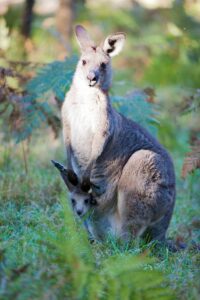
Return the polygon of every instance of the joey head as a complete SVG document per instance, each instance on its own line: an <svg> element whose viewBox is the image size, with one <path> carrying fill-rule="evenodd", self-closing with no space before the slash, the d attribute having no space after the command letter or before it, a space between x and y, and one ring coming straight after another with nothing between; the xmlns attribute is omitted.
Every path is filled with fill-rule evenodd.
<svg viewBox="0 0 200 300"><path fill-rule="evenodd" d="M79 217L83 217L87 214L89 210L94 207L97 203L92 194L89 181L87 182L81 183L73 170L69 170L64 167L64 166L57 162L52 160L52 162L57 169L59 170L62 177L67 187L69 192L69 196L71 204L73 210Z"/></svg>

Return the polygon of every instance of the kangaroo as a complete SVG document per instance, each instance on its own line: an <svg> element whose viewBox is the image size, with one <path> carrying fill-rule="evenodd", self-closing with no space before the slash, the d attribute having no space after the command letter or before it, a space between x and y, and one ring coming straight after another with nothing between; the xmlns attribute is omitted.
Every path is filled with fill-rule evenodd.
<svg viewBox="0 0 200 300"><path fill-rule="evenodd" d="M80 217L84 217L92 207L92 206L96 205L96 202L90 191L91 189L89 183L83 182L85 183L81 183L78 178L74 171L66 169L63 165L53 160L52 161L53 165L58 169L64 182L66 185L69 191L69 195L71 204L74 212Z"/></svg>
<svg viewBox="0 0 200 300"><path fill-rule="evenodd" d="M81 50L81 56L76 69L70 89L66 96L62 109L63 136L67 154L68 168L73 170L82 181L89 177L92 186L92 190L98 204L95 209L94 224L104 235L110 227L120 236L126 239L128 235L132 238L139 236L147 235L156 240L164 241L172 214L175 201L175 177L173 163L168 153L156 139L145 129L138 124L119 113L112 107L109 95L112 78L111 58L116 55L122 50L125 40L125 33L119 33L110 35L98 46L93 42L84 27L78 25L75 30L77 39Z"/></svg>
<svg viewBox="0 0 200 300"><path fill-rule="evenodd" d="M69 191L69 196L72 208L76 215L81 218L85 218L84 223L85 227L89 234L89 238L93 240L96 239L103 240L105 237L105 231L109 231L106 233L111 233L117 236L116 231L117 225L116 227L117 220L115 215L109 213L109 215L105 214L106 215L100 217L96 214L94 210L97 204L97 203L91 191L91 183L88 181L83 181L82 183L73 170L66 169L63 165L56 161L52 160L53 165L58 169L63 180ZM115 223L111 226L110 222Z"/></svg>

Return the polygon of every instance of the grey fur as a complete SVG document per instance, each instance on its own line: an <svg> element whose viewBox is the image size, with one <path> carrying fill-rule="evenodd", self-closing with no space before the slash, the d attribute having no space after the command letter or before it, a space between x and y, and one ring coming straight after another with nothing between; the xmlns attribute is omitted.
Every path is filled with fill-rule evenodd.
<svg viewBox="0 0 200 300"><path fill-rule="evenodd" d="M103 238L109 230L118 236L125 239L143 235L147 232L151 234L151 239L164 240L173 210L175 199L175 179L173 163L168 153L150 133L139 125L120 114L112 107L108 93L111 82L111 46L116 54L121 50L125 37L122 33L108 37L102 46L96 47L90 40L84 28L79 26L79 34L78 38L81 45L82 54L76 70L71 88L66 97L62 110L63 132L68 161L68 168L73 169L81 180L88 177L94 185L93 192L98 203L89 225L95 236ZM98 72L98 81L91 83L87 75L91 72ZM106 68L103 72L101 66L102 62L106 64ZM83 66L83 60L88 61ZM84 37L86 42L84 47ZM108 44L112 40L111 45Z"/></svg>

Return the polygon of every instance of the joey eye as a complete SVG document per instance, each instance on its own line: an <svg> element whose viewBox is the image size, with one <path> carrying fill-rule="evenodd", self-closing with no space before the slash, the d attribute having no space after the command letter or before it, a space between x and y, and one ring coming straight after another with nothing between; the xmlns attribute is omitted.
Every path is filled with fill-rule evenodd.
<svg viewBox="0 0 200 300"><path fill-rule="evenodd" d="M86 65L86 60L82 60L82 65Z"/></svg>
<svg viewBox="0 0 200 300"><path fill-rule="evenodd" d="M97 201L93 198L90 200L90 204L93 205L97 205Z"/></svg>
<svg viewBox="0 0 200 300"><path fill-rule="evenodd" d="M85 204L88 204L89 202L88 198L87 200L86 198L84 201Z"/></svg>
<svg viewBox="0 0 200 300"><path fill-rule="evenodd" d="M101 63L100 67L104 70L106 67L106 63Z"/></svg>
<svg viewBox="0 0 200 300"><path fill-rule="evenodd" d="M76 202L75 199L72 198L71 201L73 206L74 206Z"/></svg>

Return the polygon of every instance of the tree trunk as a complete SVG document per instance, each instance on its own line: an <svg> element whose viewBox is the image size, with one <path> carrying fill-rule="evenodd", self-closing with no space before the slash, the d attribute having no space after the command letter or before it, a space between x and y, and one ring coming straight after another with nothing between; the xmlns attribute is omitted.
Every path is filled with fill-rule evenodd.
<svg viewBox="0 0 200 300"><path fill-rule="evenodd" d="M24 12L22 22L22 26L21 31L23 36L26 38L30 37L31 32L31 28L33 16L33 8L35 1L36 0L26 0Z"/></svg>
<svg viewBox="0 0 200 300"><path fill-rule="evenodd" d="M69 0L59 0L59 7L56 16L56 24L59 35L58 37L61 43L60 48L60 50L64 53L60 53L60 56L64 54L65 54L66 57L66 52L70 53L70 40L72 33L72 25L74 17L75 3L77 1Z"/></svg>

